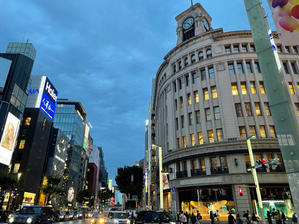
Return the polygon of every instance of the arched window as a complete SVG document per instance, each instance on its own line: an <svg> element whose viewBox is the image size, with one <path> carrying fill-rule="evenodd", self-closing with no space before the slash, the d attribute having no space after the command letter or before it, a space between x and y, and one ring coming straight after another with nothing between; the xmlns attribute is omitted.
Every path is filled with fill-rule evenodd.
<svg viewBox="0 0 299 224"><path fill-rule="evenodd" d="M195 54L192 54L191 57L191 63L194 63L196 60Z"/></svg>
<svg viewBox="0 0 299 224"><path fill-rule="evenodd" d="M207 58L213 57L212 56L212 51L209 47L206 51Z"/></svg>
<svg viewBox="0 0 299 224"><path fill-rule="evenodd" d="M200 51L198 54L199 60L202 60L204 58L204 54L203 51Z"/></svg>

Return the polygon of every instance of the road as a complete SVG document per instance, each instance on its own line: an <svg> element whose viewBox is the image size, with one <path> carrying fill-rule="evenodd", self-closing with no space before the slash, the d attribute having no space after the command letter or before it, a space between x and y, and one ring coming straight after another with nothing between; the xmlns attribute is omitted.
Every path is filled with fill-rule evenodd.
<svg viewBox="0 0 299 224"><path fill-rule="evenodd" d="M75 224L73 223L80 224L87 224L91 222L88 222L88 219L80 219L78 220L72 220L59 222L55 222L55 224Z"/></svg>

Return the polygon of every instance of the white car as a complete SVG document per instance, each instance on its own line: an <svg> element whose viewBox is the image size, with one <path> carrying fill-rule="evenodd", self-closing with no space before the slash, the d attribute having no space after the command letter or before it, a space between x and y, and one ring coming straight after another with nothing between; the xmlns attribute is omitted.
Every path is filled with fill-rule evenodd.
<svg viewBox="0 0 299 224"><path fill-rule="evenodd" d="M109 211L106 217L106 224L130 224L130 222L129 218L128 218L126 213L122 211Z"/></svg>

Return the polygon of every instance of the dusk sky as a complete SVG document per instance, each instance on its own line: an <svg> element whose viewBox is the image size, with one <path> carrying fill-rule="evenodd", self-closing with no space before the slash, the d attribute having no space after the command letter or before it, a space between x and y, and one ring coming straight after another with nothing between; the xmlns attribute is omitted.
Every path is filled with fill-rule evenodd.
<svg viewBox="0 0 299 224"><path fill-rule="evenodd" d="M0 10L0 51L5 52L8 42L24 42L28 39L35 47L37 52L32 75L47 75L59 93L59 97L80 101L87 112L87 119L93 126L91 133L96 145L103 147L106 165L109 173L109 178L114 178L117 172L117 168L133 164L144 157L145 127L145 121L148 115L148 106L150 99L152 81L164 57L176 45L176 25L175 16L190 7L190 0L86 0L2 0ZM199 2L213 18L212 25L214 29L223 27L224 31L243 30L250 29L243 0L206 0L198 1L194 0L194 4ZM268 11L266 0L262 1Z"/></svg>

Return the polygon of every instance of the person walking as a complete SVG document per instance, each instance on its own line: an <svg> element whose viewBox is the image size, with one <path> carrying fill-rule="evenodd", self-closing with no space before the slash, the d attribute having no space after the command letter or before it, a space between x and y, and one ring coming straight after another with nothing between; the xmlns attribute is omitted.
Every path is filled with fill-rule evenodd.
<svg viewBox="0 0 299 224"><path fill-rule="evenodd" d="M253 224L258 224L258 220L254 212L252 215L252 216L251 220Z"/></svg>
<svg viewBox="0 0 299 224"><path fill-rule="evenodd" d="M236 219L236 224L243 224L243 222L239 214L237 214Z"/></svg>
<svg viewBox="0 0 299 224"><path fill-rule="evenodd" d="M200 224L202 224L202 217L200 213L199 212L198 210L197 212L197 222Z"/></svg>
<svg viewBox="0 0 299 224"><path fill-rule="evenodd" d="M197 223L195 222L197 221L195 216L194 213L192 213L191 218L191 223L193 224Z"/></svg>
<svg viewBox="0 0 299 224"><path fill-rule="evenodd" d="M181 214L179 216L180 224L184 224L188 221L186 221L186 217L184 213L182 211Z"/></svg>
<svg viewBox="0 0 299 224"><path fill-rule="evenodd" d="M286 217L283 211L281 214L281 216L282 224L286 224Z"/></svg>
<svg viewBox="0 0 299 224"><path fill-rule="evenodd" d="M210 216L211 224L214 224L215 222L215 218L213 212L214 211L210 211Z"/></svg>
<svg viewBox="0 0 299 224"><path fill-rule="evenodd" d="M276 220L276 224L282 224L281 215L280 211L278 210L277 210L275 218Z"/></svg>
<svg viewBox="0 0 299 224"><path fill-rule="evenodd" d="M229 212L228 220L228 224L235 224L236 220L235 219L231 212Z"/></svg>
<svg viewBox="0 0 299 224"><path fill-rule="evenodd" d="M268 224L272 224L272 216L270 210L267 210L267 216Z"/></svg>
<svg viewBox="0 0 299 224"><path fill-rule="evenodd" d="M297 216L295 212L292 217L292 224L297 224Z"/></svg>
<svg viewBox="0 0 299 224"><path fill-rule="evenodd" d="M214 214L216 221L217 222L215 223L220 224L220 219L219 212L220 211L216 210L215 215Z"/></svg>

